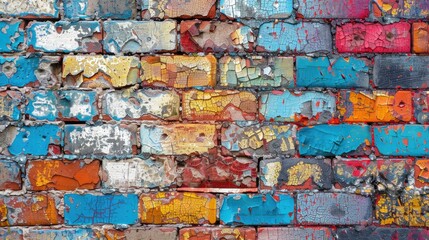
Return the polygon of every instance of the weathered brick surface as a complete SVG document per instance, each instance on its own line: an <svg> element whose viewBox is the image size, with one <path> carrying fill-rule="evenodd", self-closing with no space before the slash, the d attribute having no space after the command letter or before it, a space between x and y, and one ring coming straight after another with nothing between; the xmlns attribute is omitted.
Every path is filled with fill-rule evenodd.
<svg viewBox="0 0 429 240"><path fill-rule="evenodd" d="M88 228L70 228L64 229L66 228L62 229L31 229L29 232L26 236L27 238L36 240L51 239L96 239L97 235L92 229Z"/></svg>
<svg viewBox="0 0 429 240"><path fill-rule="evenodd" d="M413 92L413 101L414 113L414 117L418 123L422 124L429 123L429 101L428 92L426 91L419 91L417 92Z"/></svg>
<svg viewBox="0 0 429 240"><path fill-rule="evenodd" d="M338 239L342 240L351 239L384 239L388 240L401 239L408 240L421 239L425 239L429 237L429 231L425 229L411 228L386 227L380 227L371 226L358 230L354 228L338 228L337 233Z"/></svg>
<svg viewBox="0 0 429 240"><path fill-rule="evenodd" d="M185 18L183 19L192 18L214 18L216 14L216 1L214 0L201 1L195 0L185 1L169 0L165 1L149 0L140 0L142 7L142 18L162 18L166 19L171 18Z"/></svg>
<svg viewBox="0 0 429 240"><path fill-rule="evenodd" d="M24 22L20 20L0 20L0 29L2 33L2 36L0 40L0 52L5 53L17 52L21 51L25 49L24 40Z"/></svg>
<svg viewBox="0 0 429 240"><path fill-rule="evenodd" d="M0 228L0 236L2 239L9 240L24 240L23 233L22 229L16 228Z"/></svg>
<svg viewBox="0 0 429 240"><path fill-rule="evenodd" d="M416 160L414 168L414 174L415 186L419 188L429 186L429 160L427 159L419 159L417 160Z"/></svg>
<svg viewBox="0 0 429 240"><path fill-rule="evenodd" d="M0 119L2 119L12 121L16 121L21 119L21 104L22 106L24 100L23 96L20 92L16 91L2 91L4 92L0 92Z"/></svg>
<svg viewBox="0 0 429 240"><path fill-rule="evenodd" d="M372 3L373 7L373 12L375 17L392 17L410 19L414 19L427 18L429 15L429 3L426 1L414 1L406 0L397 2L390 0L377 0Z"/></svg>
<svg viewBox="0 0 429 240"><path fill-rule="evenodd" d="M236 228L230 228L222 227L224 228L216 227L195 227L193 228L184 228L180 230L179 235L179 240L190 240L205 239L209 240L224 239L231 239L240 240L238 239L255 240L256 238L256 230L253 228L246 228L242 227Z"/></svg>
<svg viewBox="0 0 429 240"><path fill-rule="evenodd" d="M327 0L313 0L315 1L298 0L299 7L297 11L297 14L305 18L360 18L364 19L368 17L370 13L369 6L370 8L370 0L354 0L350 1L344 0L339 1Z"/></svg>
<svg viewBox="0 0 429 240"><path fill-rule="evenodd" d="M14 190L20 190L22 185L21 173L21 169L17 162L8 160L0 160L0 190L5 190L9 189Z"/></svg>
<svg viewBox="0 0 429 240"><path fill-rule="evenodd" d="M132 227L124 230L120 230L110 229L106 230L104 235L108 240L137 239L146 239L153 240L151 239L164 240L177 240L177 232L176 228L170 227L160 227L142 228Z"/></svg>
<svg viewBox="0 0 429 240"><path fill-rule="evenodd" d="M291 16L293 9L293 1L283 0L276 1L270 0L264 0L260 1L254 0L247 1L231 0L220 0L219 4L220 12L231 18L254 18L258 19L271 18L275 19L280 18L287 18Z"/></svg>
<svg viewBox="0 0 429 240"><path fill-rule="evenodd" d="M280 240L285 238L294 239L318 239L331 240L335 239L332 230L328 228L324 227L302 227L298 228L296 227L292 228L288 227L262 227L258 229L257 235L259 240Z"/></svg>
<svg viewBox="0 0 429 240"><path fill-rule="evenodd" d="M115 1L113 0L63 0L64 12L64 17L69 19L76 20L89 20L101 18L102 19L130 19L136 16L136 0Z"/></svg>
<svg viewBox="0 0 429 240"><path fill-rule="evenodd" d="M32 1L20 0L14 1L2 0L0 3L0 15L5 16L11 17L28 18L34 19L43 18L43 19L48 18L59 18L59 0L40 0Z"/></svg>
<svg viewBox="0 0 429 240"><path fill-rule="evenodd" d="M412 24L412 34L413 42L412 44L414 53L428 53L429 51L429 47L428 40L429 42L429 37L428 33L429 27L427 23L417 22Z"/></svg>

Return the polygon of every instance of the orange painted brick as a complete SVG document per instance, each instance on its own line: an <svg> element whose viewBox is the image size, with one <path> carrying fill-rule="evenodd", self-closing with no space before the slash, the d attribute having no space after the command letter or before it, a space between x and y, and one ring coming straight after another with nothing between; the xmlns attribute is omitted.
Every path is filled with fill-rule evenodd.
<svg viewBox="0 0 429 240"><path fill-rule="evenodd" d="M362 92L354 91L344 91L340 93L338 108L341 116L344 122L396 122L403 121L407 122L412 120L413 115L412 91L399 91L395 92L387 91Z"/></svg>
<svg viewBox="0 0 429 240"><path fill-rule="evenodd" d="M244 91L216 90L199 91L193 90L183 93L182 100L183 119L193 120L222 121L256 120L257 108L257 98L253 93Z"/></svg>
<svg viewBox="0 0 429 240"><path fill-rule="evenodd" d="M36 161L30 161L27 167L27 175L26 177L27 189L35 191L41 191L54 189L55 190L64 190L87 189L94 189L99 185L100 179L99 175L100 163L99 161L93 161L87 164L84 160L67 161L53 160L38 160Z"/></svg>
<svg viewBox="0 0 429 240"><path fill-rule="evenodd" d="M412 34L413 42L412 44L414 53L428 53L429 51L429 23L417 22L412 24Z"/></svg>
<svg viewBox="0 0 429 240"><path fill-rule="evenodd" d="M416 163L414 167L414 172L415 186L419 188L425 187L429 187L429 159L420 159L416 161Z"/></svg>
<svg viewBox="0 0 429 240"><path fill-rule="evenodd" d="M139 209L141 221L144 224L208 224L206 223L214 224L217 219L216 215L217 211L216 198L213 194L199 193L194 193L186 192L182 193L178 192L157 192L159 193L147 194L142 194L140 198Z"/></svg>
<svg viewBox="0 0 429 240"><path fill-rule="evenodd" d="M179 240L215 240L219 239L238 240L256 240L256 230L253 228L246 228L242 227L232 228L210 227L193 227L191 228L186 228L180 229L179 234Z"/></svg>
<svg viewBox="0 0 429 240"><path fill-rule="evenodd" d="M167 56L152 56L142 57L141 62L142 69L141 80L143 81L143 85L152 86L159 86L179 88L198 87L214 87L216 83L217 59L212 55L210 54L206 56L187 56L183 55Z"/></svg>

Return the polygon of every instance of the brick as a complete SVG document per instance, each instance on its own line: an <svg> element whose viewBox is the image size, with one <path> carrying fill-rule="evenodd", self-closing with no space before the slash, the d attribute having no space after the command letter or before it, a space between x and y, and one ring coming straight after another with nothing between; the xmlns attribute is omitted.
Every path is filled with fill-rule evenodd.
<svg viewBox="0 0 429 240"><path fill-rule="evenodd" d="M418 194L413 192L405 191L399 196L389 195L385 193L378 195L375 205L375 217L379 221L381 225L390 225L394 224L399 226L416 227L429 227L429 214L426 209L429 203L429 199L428 195L424 194Z"/></svg>
<svg viewBox="0 0 429 240"><path fill-rule="evenodd" d="M100 180L99 174L100 165L100 161L95 160L86 164L84 160L67 161L55 160L34 160L27 163L25 182L26 180L26 189L33 191L58 190L92 189L94 189L99 186Z"/></svg>
<svg viewBox="0 0 429 240"><path fill-rule="evenodd" d="M337 235L339 240L343 240L354 239L358 240L371 239L380 239L387 240L392 239L390 240L399 239L408 240L421 239L425 239L429 238L429 231L425 229L409 228L385 227L370 226L363 228L359 229L353 228L341 228L337 229Z"/></svg>
<svg viewBox="0 0 429 240"><path fill-rule="evenodd" d="M161 18L165 19L172 18L180 18L184 19L195 18L214 18L216 15L216 0L199 1L197 0L184 1L170 0L166 1L148 0L140 0L142 7L142 18Z"/></svg>
<svg viewBox="0 0 429 240"><path fill-rule="evenodd" d="M427 91L414 91L413 94L414 117L418 123L423 124L429 123L429 92Z"/></svg>
<svg viewBox="0 0 429 240"><path fill-rule="evenodd" d="M217 145L217 134L215 125L205 124L188 124L183 124L160 125L148 124L142 124L140 129L141 149L142 153L158 154L163 155L171 155L190 154L195 152L202 153L206 153Z"/></svg>
<svg viewBox="0 0 429 240"><path fill-rule="evenodd" d="M64 202L65 206L64 215L65 224L70 225L78 225L111 224L135 224L138 220L138 198L136 194L118 195L102 195L80 194L64 194Z"/></svg>
<svg viewBox="0 0 429 240"><path fill-rule="evenodd" d="M0 138L5 140L0 142L0 154L17 156L18 155L30 155L37 156L56 155L60 154L60 146L62 138L62 130L59 125L51 124L38 124L38 125L18 127L10 125L0 125Z"/></svg>
<svg viewBox="0 0 429 240"><path fill-rule="evenodd" d="M339 1L327 0L318 0L314 1L298 0L299 7L297 11L297 15L302 17L311 19L314 18L357 18L364 19L368 17L370 12L369 10L370 2L369 0L356 0L352 1L344 0Z"/></svg>
<svg viewBox="0 0 429 240"><path fill-rule="evenodd" d="M224 239L239 240L243 239L248 240L256 240L256 232L254 228L236 227L238 228L204 227L195 227L191 228L184 228L180 229L179 234L179 240L197 240L202 239L211 240Z"/></svg>
<svg viewBox="0 0 429 240"><path fill-rule="evenodd" d="M142 227L138 228L133 226L132 228L128 228L122 231L121 230L109 229L105 231L105 236L107 240L138 239L147 239L152 240L150 239L165 240L176 240L177 236L177 232L176 228L168 227L150 227L152 228Z"/></svg>
<svg viewBox="0 0 429 240"><path fill-rule="evenodd" d="M168 187L174 183L176 179L176 163L172 157L150 157L145 159L140 158L136 158L118 161L103 160L103 188L155 188L157 187L162 188Z"/></svg>
<svg viewBox="0 0 429 240"><path fill-rule="evenodd" d="M0 221L0 226L21 226L44 225L48 225L63 224L63 219L59 214L56 206L59 205L60 199L48 194L32 194L34 195L12 196L6 196L0 197L0 215L2 218Z"/></svg>
<svg viewBox="0 0 429 240"><path fill-rule="evenodd" d="M324 52L332 52L332 38L329 25L320 23L301 22L297 24L292 24L285 21L280 21L276 23L265 23L260 26L256 50L259 52L294 52L301 53Z"/></svg>
<svg viewBox="0 0 429 240"><path fill-rule="evenodd" d="M41 57L37 55L31 55L29 56L24 56L6 57L0 56L0 86L12 86L21 87L28 86L50 88L59 85L60 81L59 82L61 67L59 64L60 58L52 56L45 56Z"/></svg>
<svg viewBox="0 0 429 240"><path fill-rule="evenodd" d="M287 239L316 239L333 240L335 239L331 229L324 227L265 227L260 227L257 234L258 236L258 240L276 240Z"/></svg>
<svg viewBox="0 0 429 240"><path fill-rule="evenodd" d="M282 225L289 224L293 221L294 215L294 200L291 196L283 194L270 195L270 194L265 195L259 194L252 195L240 194L231 194L224 197L220 211L220 218L221 224L230 225L234 224L247 225Z"/></svg>
<svg viewBox="0 0 429 240"><path fill-rule="evenodd" d="M322 92L313 92L309 91L303 92L280 91L276 90L269 93L263 93L260 95L259 108L259 118L264 121L294 122L298 122L304 124L309 124L328 123L334 119L336 111L336 98L333 94Z"/></svg>
<svg viewBox="0 0 429 240"><path fill-rule="evenodd" d="M92 239L97 239L97 235L92 229L88 228L63 228L59 229L30 229L27 235L28 239L37 240L45 240L50 239L54 240L57 239L83 239L87 240Z"/></svg>
<svg viewBox="0 0 429 240"><path fill-rule="evenodd" d="M46 120L53 121L57 119L69 121L88 121L93 119L98 113L96 102L96 92L86 91L79 91L71 90L69 91L34 91L26 95L27 103L25 114L26 112L30 119L39 120Z"/></svg>
<svg viewBox="0 0 429 240"><path fill-rule="evenodd" d="M428 186L429 186L429 159L417 159L414 168L414 174L415 186L418 188L422 188Z"/></svg>
<svg viewBox="0 0 429 240"><path fill-rule="evenodd" d="M320 155L324 156L347 155L367 155L371 141L370 127L367 125L356 125L342 124L340 125L320 125L302 128L298 131L299 151L301 155L315 156Z"/></svg>
<svg viewBox="0 0 429 240"><path fill-rule="evenodd" d="M180 114L180 96L174 90L161 90L147 89L137 90L132 88L126 90L109 92L104 95L102 104L103 110L103 118L108 120L111 119L118 121L123 120L130 120L134 119L143 120L154 120L158 119L169 120L179 120Z"/></svg>
<svg viewBox="0 0 429 240"><path fill-rule="evenodd" d="M101 27L99 22L93 21L70 22L66 21L59 21L54 23L50 22L31 22L27 27L28 47L36 51L49 52L60 52L67 53L71 52L88 53L100 53L102 50L102 42Z"/></svg>
<svg viewBox="0 0 429 240"><path fill-rule="evenodd" d="M22 114L21 113L21 108L23 104L24 101L23 96L19 91L5 91L1 92L0 90L0 119L5 120L13 121L17 121L21 119Z"/></svg>
<svg viewBox="0 0 429 240"><path fill-rule="evenodd" d="M64 10L64 17L68 19L77 20L109 19L130 19L136 17L136 0L115 1L113 0L63 0Z"/></svg>
<svg viewBox="0 0 429 240"><path fill-rule="evenodd" d="M338 109L343 122L398 122L402 121L407 122L411 121L413 117L412 91L384 91L378 90L373 92L365 91L340 91L339 98Z"/></svg>
<svg viewBox="0 0 429 240"><path fill-rule="evenodd" d="M408 53L411 51L411 47L410 24L405 22L399 22L397 23L383 25L379 23L347 23L337 27L335 39L338 52L343 53L349 52L354 53Z"/></svg>
<svg viewBox="0 0 429 240"><path fill-rule="evenodd" d="M19 52L25 49L24 38L24 22L20 20L0 20L0 31L2 32L2 36L0 40L0 52L6 53Z"/></svg>
<svg viewBox="0 0 429 240"><path fill-rule="evenodd" d="M8 190L6 189L15 190L21 190L22 181L21 178L21 169L18 163L14 161L6 160L0 160L0 190Z"/></svg>
<svg viewBox="0 0 429 240"><path fill-rule="evenodd" d="M372 187L373 184L377 186L380 190L385 189L394 190L394 191L402 189L404 187L409 174L410 174L413 163L413 159L381 159L371 160L367 158L360 159L333 159L333 171L336 187L341 188L357 187L362 189L366 187Z"/></svg>
<svg viewBox="0 0 429 240"><path fill-rule="evenodd" d="M263 124L251 123L241 124L240 123L232 124L226 127L222 127L221 132L221 145L227 152L236 154L249 156L256 155L254 156L263 155L295 155L295 143L294 143L296 132L296 125Z"/></svg>
<svg viewBox="0 0 429 240"><path fill-rule="evenodd" d="M18 0L13 2L6 0L0 0L0 14L4 17L14 17L35 19L38 18L59 18L59 7L58 9L59 4L58 0L38 0L34 1Z"/></svg>
<svg viewBox="0 0 429 240"><path fill-rule="evenodd" d="M184 192L186 193L172 192L157 192L159 193L145 194L140 195L140 219L143 224L214 224L216 221L216 214L217 210L216 205L216 198L214 195L202 193L192 193Z"/></svg>
<svg viewBox="0 0 429 240"><path fill-rule="evenodd" d="M429 149L428 143L429 135L428 126L418 125L406 125L395 125L377 126L373 126L374 142L375 146L380 154L388 156L427 156Z"/></svg>
<svg viewBox="0 0 429 240"><path fill-rule="evenodd" d="M108 21L104 22L104 50L108 53L131 53L154 52L162 52L175 51L176 49L177 38L176 27L176 22L172 20L166 20L161 22L153 21ZM140 38L139 36L144 36L144 38Z"/></svg>
<svg viewBox="0 0 429 240"><path fill-rule="evenodd" d="M413 51L415 53L428 53L429 51L429 45L428 43L429 39L429 35L428 33L429 29L429 25L427 23L418 22L414 23L413 23L412 27Z"/></svg>
<svg viewBox="0 0 429 240"><path fill-rule="evenodd" d="M256 96L251 92L245 91L223 90L207 90L205 91L191 90L183 93L182 96L182 115L184 119L191 120L222 121L256 120L257 108L258 108Z"/></svg>
<svg viewBox="0 0 429 240"><path fill-rule="evenodd" d="M256 188L257 166L258 164L256 160L250 158L238 157L228 157L215 154L211 154L207 156L188 157L181 162L180 161L178 170L179 174L177 181L178 185L182 187L201 188Z"/></svg>
<svg viewBox="0 0 429 240"><path fill-rule="evenodd" d="M219 7L221 13L229 17L234 18L244 18L242 19L251 18L261 19L268 18L276 19L281 18L287 18L291 16L293 9L293 1L283 0L276 1L272 0L265 0L261 1L253 0L248 1L230 0L220 0Z"/></svg>
<svg viewBox="0 0 429 240"><path fill-rule="evenodd" d="M372 205L371 198L363 196L344 193L315 193L309 194L303 193L297 195L297 220L299 224L310 225L358 225L365 224L371 221L372 215Z"/></svg>
<svg viewBox="0 0 429 240"><path fill-rule="evenodd" d="M10 240L24 240L23 231L22 229L16 228L0 228L0 237L1 239Z"/></svg>
<svg viewBox="0 0 429 240"><path fill-rule="evenodd" d="M373 71L374 79L374 83L376 87L381 88L395 89L396 88L411 88L415 89L420 88L427 88L429 85L429 69L426 67L429 63L429 57L425 56L400 56L380 55L375 57L374 72Z"/></svg>
<svg viewBox="0 0 429 240"><path fill-rule="evenodd" d="M406 0L397 2L392 0L377 0L372 3L373 7L373 12L375 17L383 17L390 18L392 17L410 19L421 19L429 17L429 3L426 1L416 1Z"/></svg>
<svg viewBox="0 0 429 240"><path fill-rule="evenodd" d="M188 53L199 52L241 52L252 51L254 40L254 36L251 28L238 22L215 22L196 20L189 20L180 22L180 41L181 51Z"/></svg>
<svg viewBox="0 0 429 240"><path fill-rule="evenodd" d="M188 56L184 55L162 56L159 55L142 57L141 61L142 69L141 79L144 86L153 86L181 88L200 87L214 87L216 84L217 60L213 55L210 54L205 56Z"/></svg>
<svg viewBox="0 0 429 240"><path fill-rule="evenodd" d="M266 159L261 161L259 174L260 184L259 183L260 189L293 190L306 189L331 189L332 176L331 163L329 159L317 159L289 158L279 157L274 159Z"/></svg>
<svg viewBox="0 0 429 240"><path fill-rule="evenodd" d="M69 55L64 57L62 74L63 80L63 85L66 87L78 88L76 87L89 88L116 88L128 86L140 83L139 75L140 71L140 65L138 57L126 56L107 56L97 55L93 56L81 55L75 56Z"/></svg>
<svg viewBox="0 0 429 240"><path fill-rule="evenodd" d="M116 125L107 124L96 126L72 125L66 125L65 129L64 146L64 150L66 154L85 155L129 155L135 153L136 139L136 133L137 129L136 125Z"/></svg>
<svg viewBox="0 0 429 240"><path fill-rule="evenodd" d="M325 57L312 57L298 56L296 59L296 87L315 88L315 87L334 88L369 88L369 61L365 59L352 57L335 57L331 58Z"/></svg>
<svg viewBox="0 0 429 240"><path fill-rule="evenodd" d="M254 56L245 57L235 56L223 56L219 61L220 86L225 87L294 87L294 78L293 69L294 61L292 57L276 57Z"/></svg>

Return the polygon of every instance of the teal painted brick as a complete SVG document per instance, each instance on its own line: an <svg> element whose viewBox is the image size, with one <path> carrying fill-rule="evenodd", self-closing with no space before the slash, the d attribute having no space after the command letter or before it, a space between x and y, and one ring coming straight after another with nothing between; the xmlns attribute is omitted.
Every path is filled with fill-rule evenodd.
<svg viewBox="0 0 429 240"><path fill-rule="evenodd" d="M24 22L20 20L0 20L0 32L2 33L0 39L0 53L5 53L18 52L24 50L25 47L24 42L24 32L23 28Z"/></svg>
<svg viewBox="0 0 429 240"><path fill-rule="evenodd" d="M220 0L219 5L220 12L224 14L229 17L236 18L254 18L258 19L269 18L286 18L290 17L293 11L293 0L248 0L244 1L240 0Z"/></svg>

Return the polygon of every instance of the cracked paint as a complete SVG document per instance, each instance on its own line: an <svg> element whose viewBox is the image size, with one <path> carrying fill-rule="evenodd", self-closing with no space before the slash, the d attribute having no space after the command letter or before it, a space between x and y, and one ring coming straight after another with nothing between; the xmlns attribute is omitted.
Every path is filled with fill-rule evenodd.
<svg viewBox="0 0 429 240"><path fill-rule="evenodd" d="M113 0L63 0L64 10L64 16L66 19L77 20L110 19L131 19L136 17L136 0L115 1Z"/></svg>
<svg viewBox="0 0 429 240"><path fill-rule="evenodd" d="M25 0L17 0L13 1L5 0L0 0L0 15L4 16L34 19L59 18L59 0L35 0L31 1Z"/></svg>
<svg viewBox="0 0 429 240"><path fill-rule="evenodd" d="M258 228L257 237L258 235L258 240L283 240L286 236L290 239L314 239L335 240L333 231L329 228L325 227L305 227L299 226L301 227L264 227Z"/></svg>
<svg viewBox="0 0 429 240"><path fill-rule="evenodd" d="M236 154L249 156L270 155L291 155L295 154L295 143L294 143L296 132L296 125L290 125L264 124L262 125L251 122L244 124L239 123L234 124L231 124L227 127L222 127L221 132L221 142L222 146L227 152L227 154Z"/></svg>
<svg viewBox="0 0 429 240"><path fill-rule="evenodd" d="M161 90L147 89L137 90L132 88L127 90L119 91L109 92L104 95L103 102L103 119L112 119L117 121L122 120L128 120L132 119L147 120L161 119L166 120L179 120L180 114L180 96L174 90Z"/></svg>
<svg viewBox="0 0 429 240"><path fill-rule="evenodd" d="M175 20L166 20L161 22L153 21L107 21L103 23L104 29L104 50L108 53L112 53L116 54L121 53L141 53L146 52L150 53L155 52L162 52L175 51L177 42L177 34L176 30L177 24Z"/></svg>
<svg viewBox="0 0 429 240"><path fill-rule="evenodd" d="M184 119L191 120L218 121L229 121L252 120L256 120L257 108L258 108L256 96L252 92L228 90L207 90L205 91L192 90L182 93L182 115Z"/></svg>
<svg viewBox="0 0 429 240"><path fill-rule="evenodd" d="M65 224L70 225L83 225L106 224L136 224L138 221L138 197L136 194L116 195L103 195L81 194L64 194L64 206L65 204L64 216Z"/></svg>
<svg viewBox="0 0 429 240"><path fill-rule="evenodd" d="M195 0L189 0L185 1L181 0L168 0L164 1L154 0L140 0L142 7L142 16L144 19L153 18L161 18L165 19L172 18L179 18L183 19L196 18L214 18L216 15L216 0L207 0L203 1Z"/></svg>
<svg viewBox="0 0 429 240"><path fill-rule="evenodd" d="M265 159L260 162L260 189L290 190L311 189L331 189L332 185L331 184L332 176L331 163L329 159L315 159L293 158L288 158L280 157L273 159Z"/></svg>
<svg viewBox="0 0 429 240"><path fill-rule="evenodd" d="M425 239L429 238L429 230L424 229L408 228L387 227L373 226L369 226L364 228L337 228L337 236L339 240L349 240L347 239L364 240L368 239L391 240L399 239L406 240Z"/></svg>
<svg viewBox="0 0 429 240"><path fill-rule="evenodd" d="M0 39L0 52L5 53L10 53L23 51L26 47L24 43L24 22L20 20L0 20L0 31L2 35Z"/></svg>
<svg viewBox="0 0 429 240"><path fill-rule="evenodd" d="M418 188L428 187L429 185L429 159L417 159L414 168L414 174L415 186Z"/></svg>
<svg viewBox="0 0 429 240"><path fill-rule="evenodd" d="M419 22L415 22L412 26L412 35L413 43L412 41L413 51L415 53L428 53L429 51L429 25L426 23ZM428 16L429 14L429 4L428 6Z"/></svg>
<svg viewBox="0 0 429 240"><path fill-rule="evenodd" d="M24 101L23 96L19 91L5 91L1 92L0 90L0 119L2 120L17 121L21 119L21 108Z"/></svg>
<svg viewBox="0 0 429 240"><path fill-rule="evenodd" d="M0 160L0 190L4 190L8 189L13 190L21 190L22 183L21 174L21 169L18 163L14 161L6 160Z"/></svg>
<svg viewBox="0 0 429 240"><path fill-rule="evenodd" d="M293 0L249 0L245 1L233 0L220 0L219 5L220 12L225 15L232 18L247 18L264 19L268 18L273 19L284 18L288 18L292 15L293 9Z"/></svg>
<svg viewBox="0 0 429 240"><path fill-rule="evenodd" d="M292 24L285 21L279 21L277 22L272 22L264 23L260 26L256 50L259 52L296 52L301 53L324 52L332 52L332 38L329 24L303 22L296 24Z"/></svg>
<svg viewBox="0 0 429 240"><path fill-rule="evenodd" d="M250 27L244 25L238 22L215 22L196 20L189 20L180 22L180 46L182 51L187 53L200 52L243 52L252 51L254 42L254 35Z"/></svg>
<svg viewBox="0 0 429 240"><path fill-rule="evenodd" d="M355 155L355 156L362 155L368 155L370 150L371 140L370 127L367 125L357 125L342 124L338 125L319 125L301 128L298 132L299 152L301 155L314 156L320 155L324 156Z"/></svg>
<svg viewBox="0 0 429 240"><path fill-rule="evenodd" d="M429 2L425 0L403 0L399 1L391 0L374 0L372 4L373 11L375 17L381 18L382 17L386 18L393 17L397 18L414 19L421 19L429 17Z"/></svg>
<svg viewBox="0 0 429 240"><path fill-rule="evenodd" d="M260 95L259 108L259 118L264 121L294 122L298 122L307 125L322 123L328 123L334 119L336 111L336 96L330 93L316 92L300 92L280 91L276 90L269 93L263 93Z"/></svg>
<svg viewBox="0 0 429 240"><path fill-rule="evenodd" d="M337 49L339 53L348 53L346 52L355 53L409 53L411 50L410 24L406 22L399 22L397 23L383 25L379 23L347 23L337 27L335 39Z"/></svg>
<svg viewBox="0 0 429 240"><path fill-rule="evenodd" d="M412 95L412 91L387 91L377 90L372 92L345 91L341 91L339 95L339 102L337 107L343 122L398 122L403 121L408 122L412 120L413 116Z"/></svg>
<svg viewBox="0 0 429 240"><path fill-rule="evenodd" d="M316 0L312 1L302 0L298 0L299 7L297 11L297 15L306 18L338 18L357 18L364 19L368 17L370 12L369 9L370 4L370 0L342 0L338 1L326 0Z"/></svg>
<svg viewBox="0 0 429 240"><path fill-rule="evenodd" d="M369 88L369 60L361 58L349 57L335 57L331 58L325 57L316 57L318 58L302 56L296 56L296 87L315 88L315 87L334 88Z"/></svg>
<svg viewBox="0 0 429 240"><path fill-rule="evenodd" d="M30 239L37 240L49 239L53 240L70 239L78 239L82 240L91 239L97 239L97 235L92 229L88 228L70 228L66 229L31 229L28 233L27 237Z"/></svg>
<svg viewBox="0 0 429 240"><path fill-rule="evenodd" d="M292 223L294 216L294 199L290 195L280 194L271 195L269 194L264 195L260 194L254 194L250 195L244 194L230 194L223 197L223 202L219 213L221 224L230 225L237 225L235 224L244 225L284 225Z"/></svg>
<svg viewBox="0 0 429 240"><path fill-rule="evenodd" d="M0 237L1 239L10 240L24 240L23 231L22 229L13 227L10 227L6 228L1 228L0 231Z"/></svg>
<svg viewBox="0 0 429 240"><path fill-rule="evenodd" d="M159 193L145 194L141 194L139 208L140 215L140 219L143 224L214 224L217 220L216 215L217 211L216 204L216 199L215 195L203 193L173 192L157 192Z"/></svg>
<svg viewBox="0 0 429 240"><path fill-rule="evenodd" d="M129 240L136 239L163 240L177 240L177 232L176 228L170 227L131 227L124 230L109 229L105 231L104 236L109 240L122 240L131 239Z"/></svg>
<svg viewBox="0 0 429 240"><path fill-rule="evenodd" d="M54 23L50 22L32 22L27 26L28 46L36 51L48 52L50 53L59 52L68 53L73 52L86 53L90 52L99 53L102 51L101 26L99 22L95 21L67 22L69 21L59 21Z"/></svg>
<svg viewBox="0 0 429 240"><path fill-rule="evenodd" d="M100 167L100 161L95 160L86 164L84 160L67 161L55 160L36 160L34 161L29 161L26 170L26 186L27 190L35 191L58 190L94 189L98 187L100 182L100 178L98 174Z"/></svg>
<svg viewBox="0 0 429 240"><path fill-rule="evenodd" d="M292 57L276 57L254 56L243 57L237 56L224 56L219 60L220 80L220 86L227 87L293 87L294 85L293 69L294 61Z"/></svg>
<svg viewBox="0 0 429 240"><path fill-rule="evenodd" d="M214 87L216 84L217 60L211 53L205 56L188 56L184 55L162 56L158 55L154 56L148 56L142 57L141 62L142 67L141 78L144 86L169 87L179 88L202 87Z"/></svg>
<svg viewBox="0 0 429 240"><path fill-rule="evenodd" d="M233 240L256 240L256 232L254 228L236 227L238 228L214 227L194 227L190 228L184 228L180 229L179 234L179 240L201 240L199 239L212 240L224 239Z"/></svg>
<svg viewBox="0 0 429 240"><path fill-rule="evenodd" d="M297 221L299 224L310 225L356 225L360 224L364 225L370 222L372 217L372 205L371 198L359 195L343 193L313 193L309 194L305 193L301 193L297 195Z"/></svg>
<svg viewBox="0 0 429 240"><path fill-rule="evenodd" d="M184 124L159 125L149 124L142 124L140 128L141 150L142 153L146 153L164 155L172 155L189 154L197 152L201 154L206 153L217 145L217 133L215 125L205 124L188 124L184 123Z"/></svg>
<svg viewBox="0 0 429 240"><path fill-rule="evenodd" d="M145 159L139 158L117 161L103 160L103 188L164 188L168 187L174 183L176 179L176 163L172 157L150 157Z"/></svg>

